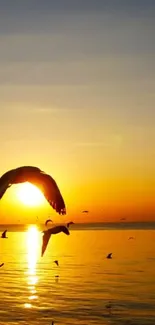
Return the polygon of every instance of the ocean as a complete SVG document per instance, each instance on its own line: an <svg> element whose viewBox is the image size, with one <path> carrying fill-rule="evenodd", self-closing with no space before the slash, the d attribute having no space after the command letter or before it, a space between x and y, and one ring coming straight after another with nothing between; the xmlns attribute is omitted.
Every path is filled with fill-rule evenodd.
<svg viewBox="0 0 155 325"><path fill-rule="evenodd" d="M73 225L70 229L70 237L63 234L53 235L50 240L46 251L43 257L40 256L42 238L41 227L37 225L17 226L0 225L0 232L8 228L7 239L0 239L0 264L5 263L0 269L1 286L0 291L0 325L15 325L19 324L36 325L51 325L53 320L53 325L72 325L76 324L87 325L113 324L124 325L155 325L155 225L150 223L140 224L133 224L121 223L119 224ZM112 259L106 259L107 253L112 253ZM55 265L54 260L59 260L59 266Z"/></svg>

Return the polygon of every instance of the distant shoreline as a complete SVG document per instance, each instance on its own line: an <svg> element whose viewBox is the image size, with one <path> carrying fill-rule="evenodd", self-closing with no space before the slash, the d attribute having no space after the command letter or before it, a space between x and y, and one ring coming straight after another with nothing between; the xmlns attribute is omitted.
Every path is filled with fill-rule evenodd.
<svg viewBox="0 0 155 325"><path fill-rule="evenodd" d="M71 226L69 230L127 230L131 229L142 230L155 230L155 222L131 222L124 221L120 222L110 222L86 223L77 223ZM34 223L30 223L32 224L0 224L0 231L4 229L8 229L10 231L25 231L31 226L37 226L39 230L41 230L45 228L45 224Z"/></svg>

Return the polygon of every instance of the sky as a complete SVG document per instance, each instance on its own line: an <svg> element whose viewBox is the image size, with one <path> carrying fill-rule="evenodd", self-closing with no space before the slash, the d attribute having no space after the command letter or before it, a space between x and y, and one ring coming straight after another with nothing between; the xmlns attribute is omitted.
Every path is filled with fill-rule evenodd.
<svg viewBox="0 0 155 325"><path fill-rule="evenodd" d="M155 220L155 105L154 87L155 83L155 2L150 0L114 0L78 0L50 0L0 1L0 142L1 150L0 175L10 169L25 165L37 166L54 177L64 198L67 208L66 220L72 218L76 222L119 221L123 216L129 221L144 221ZM55 221L62 220L46 202L40 207L24 207L15 196L16 187L12 186L0 202L0 223L15 222L19 219L33 221L37 214L42 220L50 215ZM80 212L86 209L90 211L86 216Z"/></svg>

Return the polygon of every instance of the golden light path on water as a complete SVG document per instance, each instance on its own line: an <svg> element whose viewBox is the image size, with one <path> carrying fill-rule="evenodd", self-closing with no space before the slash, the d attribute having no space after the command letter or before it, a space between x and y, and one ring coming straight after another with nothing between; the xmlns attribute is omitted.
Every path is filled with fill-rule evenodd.
<svg viewBox="0 0 155 325"><path fill-rule="evenodd" d="M28 277L27 280L29 292L30 295L29 298L30 301L34 300L38 298L37 295L36 285L38 281L37 272L36 268L38 256L40 252L39 241L39 232L36 226L30 226L28 230L26 235L27 251L27 255L28 269L27 273ZM24 304L25 308L30 308L32 307L32 303L26 303Z"/></svg>

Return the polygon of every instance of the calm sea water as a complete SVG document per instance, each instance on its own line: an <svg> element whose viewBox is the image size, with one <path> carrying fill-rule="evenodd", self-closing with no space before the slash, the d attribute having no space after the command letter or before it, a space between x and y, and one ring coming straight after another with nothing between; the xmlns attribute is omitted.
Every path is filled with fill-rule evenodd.
<svg viewBox="0 0 155 325"><path fill-rule="evenodd" d="M8 239L0 239L0 263L6 263L0 269L1 286L0 291L0 325L8 324L51 325L53 319L55 325L68 325L79 324L84 325L116 324L144 325L155 324L155 230L147 229L114 229L114 226L110 229L87 229L71 230L71 235L58 234L52 237L43 258L40 257L42 235L33 225L23 232L8 231ZM113 258L108 260L106 254L113 252ZM52 262L57 259L59 263L59 267ZM132 235L135 239L127 240ZM106 307L110 304L111 308Z"/></svg>

